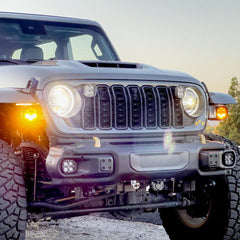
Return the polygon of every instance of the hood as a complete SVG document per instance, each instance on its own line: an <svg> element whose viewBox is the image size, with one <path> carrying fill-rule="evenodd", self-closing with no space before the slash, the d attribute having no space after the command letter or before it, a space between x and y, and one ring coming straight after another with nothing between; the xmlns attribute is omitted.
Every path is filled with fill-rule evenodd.
<svg viewBox="0 0 240 240"><path fill-rule="evenodd" d="M38 89L43 89L46 84L52 81L61 80L95 80L93 81L102 80L109 80L134 81L138 80L151 81L193 83L201 85L199 81L187 74L181 72L175 71L161 70L151 66L142 64L119 62L90 62L66 61L62 60L56 61L45 61L39 62L29 65L5 65L0 67L0 73L1 77L0 84L0 88L25 88L29 80L33 78L39 81Z"/></svg>

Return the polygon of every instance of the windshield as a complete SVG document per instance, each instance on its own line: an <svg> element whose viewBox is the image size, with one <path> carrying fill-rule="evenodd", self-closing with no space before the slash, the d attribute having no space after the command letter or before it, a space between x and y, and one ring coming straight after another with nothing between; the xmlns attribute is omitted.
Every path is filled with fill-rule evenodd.
<svg viewBox="0 0 240 240"><path fill-rule="evenodd" d="M46 60L50 59L69 60L92 61L115 61L119 60L103 31L97 26L74 24L62 23L25 20L5 19L0 19L0 60L9 60L13 59L18 60Z"/></svg>

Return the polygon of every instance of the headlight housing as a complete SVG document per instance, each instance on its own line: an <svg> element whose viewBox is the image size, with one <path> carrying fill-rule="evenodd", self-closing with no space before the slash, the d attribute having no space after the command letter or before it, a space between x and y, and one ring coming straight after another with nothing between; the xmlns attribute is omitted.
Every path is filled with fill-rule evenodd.
<svg viewBox="0 0 240 240"><path fill-rule="evenodd" d="M80 110L82 106L82 103L80 95L76 89L70 86L66 85L56 85L50 89L48 96L48 103L50 107L51 110L58 116L64 118L68 118L72 117L77 114Z"/></svg>
<svg viewBox="0 0 240 240"><path fill-rule="evenodd" d="M187 88L186 87L184 96L182 100L183 107L186 113L191 116L195 116L194 115L197 111L199 108L199 101L200 103L199 97L195 90L194 90L191 88Z"/></svg>
<svg viewBox="0 0 240 240"><path fill-rule="evenodd" d="M196 88L194 87L177 87L176 92L175 90L176 97L181 98L183 108L186 114L191 117L198 117L203 113L204 109L204 101L202 93Z"/></svg>

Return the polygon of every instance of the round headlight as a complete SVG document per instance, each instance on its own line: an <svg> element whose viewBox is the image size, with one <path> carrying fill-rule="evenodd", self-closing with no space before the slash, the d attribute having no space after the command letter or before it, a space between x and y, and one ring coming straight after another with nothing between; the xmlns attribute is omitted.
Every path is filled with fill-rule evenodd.
<svg viewBox="0 0 240 240"><path fill-rule="evenodd" d="M186 88L185 90L184 97L182 99L182 104L185 111L189 116L196 117L196 115L199 116L200 101L198 93L193 89L191 88Z"/></svg>
<svg viewBox="0 0 240 240"><path fill-rule="evenodd" d="M77 114L77 113L80 109L81 105L81 101L80 96L75 89L65 85L55 85L49 92L48 99L48 103L51 109L56 115L60 117L67 118L71 117Z"/></svg>

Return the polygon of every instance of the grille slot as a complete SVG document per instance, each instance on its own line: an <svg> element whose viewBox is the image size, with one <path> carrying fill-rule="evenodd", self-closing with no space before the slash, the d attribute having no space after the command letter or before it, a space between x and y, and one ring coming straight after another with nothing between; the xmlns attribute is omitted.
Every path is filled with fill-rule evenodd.
<svg viewBox="0 0 240 240"><path fill-rule="evenodd" d="M124 87L120 85L118 85L112 87L113 94L113 98L114 114L113 113L114 119L114 125L116 129L126 129L128 126L128 115L127 102L127 98L126 93Z"/></svg>
<svg viewBox="0 0 240 240"><path fill-rule="evenodd" d="M101 129L111 129L112 127L112 106L109 88L106 86L98 86L97 89L98 108L98 127Z"/></svg>
<svg viewBox="0 0 240 240"><path fill-rule="evenodd" d="M157 127L157 117L156 113L157 109L156 100L156 95L153 87L149 86L145 86L141 89L143 90L144 110L144 119L145 127L151 129L153 129Z"/></svg>
<svg viewBox="0 0 240 240"><path fill-rule="evenodd" d="M183 119L184 115L181 104L180 99L176 98L174 94L174 87L159 86L155 87L147 85L140 87L136 85L122 86L124 85L115 85L111 86L105 85L97 85L96 97L87 97L82 95L84 103L81 113L81 123L79 127L81 127L86 130L92 130L96 129L107 130L113 129L122 130L132 128L130 129L138 130L144 128L148 129L165 128L171 128L169 127L179 128L183 127Z"/></svg>
<svg viewBox="0 0 240 240"><path fill-rule="evenodd" d="M166 128L170 127L171 123L171 117L170 100L169 93L167 88L165 87L158 87L156 88L159 102L159 126L162 128Z"/></svg>
<svg viewBox="0 0 240 240"><path fill-rule="evenodd" d="M181 105L180 100L179 98L175 97L175 87L171 87L171 92L172 100L174 104L173 105L173 111L174 123L174 127L179 128L183 127L183 114Z"/></svg>
<svg viewBox="0 0 240 240"><path fill-rule="evenodd" d="M127 88L129 100L129 113L130 127L133 129L141 129L143 126L143 111L142 106L143 108L142 96L140 90L141 89L137 86L128 86Z"/></svg>
<svg viewBox="0 0 240 240"><path fill-rule="evenodd" d="M95 129L96 127L96 110L95 97L85 97L84 101L84 105L82 113L82 127L87 130L88 129Z"/></svg>

